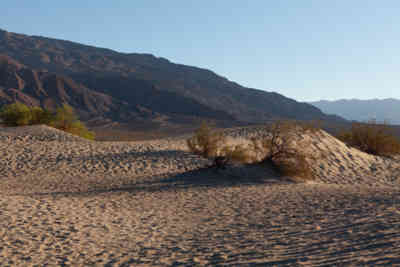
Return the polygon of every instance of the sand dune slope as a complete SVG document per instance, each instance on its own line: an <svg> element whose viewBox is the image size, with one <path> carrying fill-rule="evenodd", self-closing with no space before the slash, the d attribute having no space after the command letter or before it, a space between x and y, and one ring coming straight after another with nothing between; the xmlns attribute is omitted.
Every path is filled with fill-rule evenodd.
<svg viewBox="0 0 400 267"><path fill-rule="evenodd" d="M260 166L245 167L237 166L221 172L202 168L210 162L189 154L185 149L184 140L159 140L144 142L99 143L86 141L44 126L0 129L0 266L321 266L400 265L400 188L397 174L400 166L398 160L373 157L349 148L324 132L312 137L300 137L312 144L305 148L315 157L314 171L317 177L313 183L293 183ZM245 138L262 130L256 128L236 129L231 136Z"/></svg>
<svg viewBox="0 0 400 267"><path fill-rule="evenodd" d="M319 182L339 184L355 184L370 185L387 184L385 185L398 184L400 181L400 162L398 158L387 158L370 155L353 148L349 147L345 144L327 133L323 131L316 134L313 134L303 137L308 145L304 149L314 158L312 166L315 174Z"/></svg>

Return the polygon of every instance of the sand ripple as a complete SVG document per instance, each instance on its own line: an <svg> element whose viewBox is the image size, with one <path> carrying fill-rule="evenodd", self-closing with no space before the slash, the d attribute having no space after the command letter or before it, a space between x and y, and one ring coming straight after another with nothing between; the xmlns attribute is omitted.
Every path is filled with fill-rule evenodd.
<svg viewBox="0 0 400 267"><path fill-rule="evenodd" d="M287 266L400 265L400 189L396 172L399 166L397 160L372 157L346 147L325 134L313 138L311 148L325 156L315 165L317 180L312 183L294 184L276 176L273 171L255 167L236 167L226 171L218 172L200 168L210 163L186 152L183 140L160 140L144 142L99 143L86 141L44 126L1 130L0 139L0 266L277 266ZM250 132L242 129L241 138Z"/></svg>

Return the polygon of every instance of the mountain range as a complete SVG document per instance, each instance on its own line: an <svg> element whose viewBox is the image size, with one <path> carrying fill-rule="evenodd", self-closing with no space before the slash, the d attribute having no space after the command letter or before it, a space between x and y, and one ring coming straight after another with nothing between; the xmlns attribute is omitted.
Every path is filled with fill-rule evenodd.
<svg viewBox="0 0 400 267"><path fill-rule="evenodd" d="M364 122L372 119L381 122L385 121L390 124L400 125L400 100L391 98L385 99L372 99L368 100L350 99L343 99L334 101L320 100L322 101L308 102L311 104L320 109L324 112L330 114L335 114L349 120L352 120Z"/></svg>
<svg viewBox="0 0 400 267"><path fill-rule="evenodd" d="M301 103L277 93L244 87L209 70L170 62L169 60L148 54L121 53L108 49L90 46L63 40L13 33L0 30L0 104L10 103L17 100L30 105L38 105L51 109L63 103L69 104L76 109L82 120L102 122L124 122L138 125L151 122L156 126L164 123L187 124L204 119L209 119L239 124L244 123L259 123L278 118L306 120L317 119L321 120L342 121L339 117L324 114L321 110L307 103Z"/></svg>

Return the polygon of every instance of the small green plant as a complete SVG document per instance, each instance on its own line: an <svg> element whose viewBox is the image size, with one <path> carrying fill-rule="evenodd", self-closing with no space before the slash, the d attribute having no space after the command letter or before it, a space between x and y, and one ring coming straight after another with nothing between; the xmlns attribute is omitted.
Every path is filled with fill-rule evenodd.
<svg viewBox="0 0 400 267"><path fill-rule="evenodd" d="M93 140L95 136L93 132L89 131L83 123L79 121L72 107L66 104L57 109L54 115L51 111L36 106L30 107L22 103L17 102L12 104L4 106L0 113L0 117L6 126L17 126L41 124L45 124L81 137Z"/></svg>
<svg viewBox="0 0 400 267"><path fill-rule="evenodd" d="M66 131L70 129L75 122L79 120L75 113L73 108L66 104L64 104L56 110L52 123L51 123L55 128Z"/></svg>
<svg viewBox="0 0 400 267"><path fill-rule="evenodd" d="M365 123L354 122L349 130L345 130L341 132L337 135L337 138L342 141L349 145L362 151L373 155L384 156L391 156L400 153L400 140L394 135L390 126L386 123L377 123L374 119L369 121Z"/></svg>
<svg viewBox="0 0 400 267"><path fill-rule="evenodd" d="M44 124L48 125L54 120L53 115L50 111L46 109L41 109L43 108L35 106L30 108L31 115L31 119L29 124L33 125L38 124Z"/></svg>
<svg viewBox="0 0 400 267"><path fill-rule="evenodd" d="M73 108L67 104L63 104L62 106L57 109L53 119L50 125L56 128L87 139L93 140L95 137L94 133L88 130L84 124L78 120L78 118L75 113Z"/></svg>
<svg viewBox="0 0 400 267"><path fill-rule="evenodd" d="M78 136L91 140L95 140L95 136L94 132L88 130L85 125L82 122L78 121L74 121L76 122L71 123L70 127L65 130L65 131Z"/></svg>
<svg viewBox="0 0 400 267"><path fill-rule="evenodd" d="M1 111L0 113L0 117L3 121L3 123L7 126L18 126L29 125L31 121L31 112L29 107L19 102L17 102L12 104L4 106Z"/></svg>

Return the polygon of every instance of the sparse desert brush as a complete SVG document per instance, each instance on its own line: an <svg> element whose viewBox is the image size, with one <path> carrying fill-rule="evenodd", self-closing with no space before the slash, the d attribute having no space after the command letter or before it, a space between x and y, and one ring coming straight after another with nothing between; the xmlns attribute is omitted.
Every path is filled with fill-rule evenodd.
<svg viewBox="0 0 400 267"><path fill-rule="evenodd" d="M7 126L18 126L29 125L32 117L30 108L24 104L19 102L14 103L9 105L5 105L2 109L0 113L0 117L3 121L3 123Z"/></svg>
<svg viewBox="0 0 400 267"><path fill-rule="evenodd" d="M235 146L227 146L222 149L222 153L229 161L241 163L251 163L255 160L252 154L252 151L242 145L237 145Z"/></svg>
<svg viewBox="0 0 400 267"><path fill-rule="evenodd" d="M357 122L353 123L350 129L340 132L337 136L338 139L353 147L370 154L381 156L391 156L400 153L400 141L392 132L392 130L387 123L378 123L374 120L371 120L365 123L361 123Z"/></svg>
<svg viewBox="0 0 400 267"><path fill-rule="evenodd" d="M227 139L222 132L217 130L205 122L203 122L199 128L195 131L194 136L186 140L189 150L193 153L209 159L213 159L213 166L218 169L225 168L228 163L234 162L238 162L245 163L249 161L249 153L242 145L230 146L226 144L228 143Z"/></svg>
<svg viewBox="0 0 400 267"><path fill-rule="evenodd" d="M81 137L92 140L94 139L94 133L88 130L84 124L80 122L74 112L73 108L65 104L62 107L58 108L55 114L48 110L36 106L30 107L17 101L16 103L5 105L0 112L0 117L6 126L17 126L41 124L45 124Z"/></svg>
<svg viewBox="0 0 400 267"><path fill-rule="evenodd" d="M199 128L195 131L194 136L186 140L189 150L193 153L201 156L205 158L213 158L218 156L219 150L223 147L226 142L226 139L224 135L205 122L203 122Z"/></svg>
<svg viewBox="0 0 400 267"><path fill-rule="evenodd" d="M312 133L319 131L319 128L307 123L302 123L291 121L278 121L270 124L267 130L268 134L261 138L261 140L254 138L252 139L254 150L259 153L264 153L261 162L271 165L283 175L305 179L312 179L312 174L311 167L308 162L305 153L300 150L299 144L296 144L296 138L300 135L311 132Z"/></svg>
<svg viewBox="0 0 400 267"><path fill-rule="evenodd" d="M284 176L292 177L295 180L313 180L313 175L311 167L304 154L297 152L299 153L292 154L288 157L278 157L271 161L272 165L278 172Z"/></svg>
<svg viewBox="0 0 400 267"><path fill-rule="evenodd" d="M252 138L250 146L238 145L229 145L224 135L208 125L203 123L193 136L187 140L188 147L191 152L206 158L214 159L214 166L218 168L224 168L229 162L236 162L249 164L252 163L262 162L272 166L283 175L307 180L312 178L312 173L311 168L304 153L300 151L298 145L295 143L298 136L309 132L316 133L319 129L312 124L308 124L291 121L278 121L269 126L264 136Z"/></svg>

